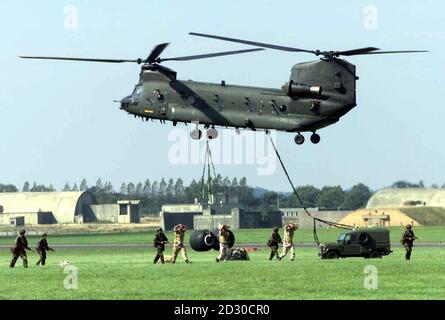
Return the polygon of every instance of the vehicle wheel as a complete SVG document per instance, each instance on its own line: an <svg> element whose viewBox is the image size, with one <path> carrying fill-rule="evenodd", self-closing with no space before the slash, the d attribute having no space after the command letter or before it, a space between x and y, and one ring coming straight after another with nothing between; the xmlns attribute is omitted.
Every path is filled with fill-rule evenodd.
<svg viewBox="0 0 445 320"><path fill-rule="evenodd" d="M361 233L359 236L359 243L363 245L367 243L368 243L369 239L369 235L366 233Z"/></svg>
<svg viewBox="0 0 445 320"><path fill-rule="evenodd" d="M310 139L313 144L317 144L319 143L321 139L319 135L315 133L311 135Z"/></svg>
<svg viewBox="0 0 445 320"><path fill-rule="evenodd" d="M337 251L329 251L326 255L326 259L338 259L339 257L339 255Z"/></svg>
<svg viewBox="0 0 445 320"><path fill-rule="evenodd" d="M370 253L369 258L374 258L372 259L378 258L382 258L382 257L381 253L377 251L374 251Z"/></svg>
<svg viewBox="0 0 445 320"><path fill-rule="evenodd" d="M302 145L305 141L305 139L303 135L299 134L297 135L296 135L294 140L297 145Z"/></svg>

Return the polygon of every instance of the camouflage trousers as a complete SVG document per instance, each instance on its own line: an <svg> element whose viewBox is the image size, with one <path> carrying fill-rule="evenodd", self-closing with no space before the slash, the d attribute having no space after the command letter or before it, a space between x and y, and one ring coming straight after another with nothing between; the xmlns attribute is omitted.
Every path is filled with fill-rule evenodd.
<svg viewBox="0 0 445 320"><path fill-rule="evenodd" d="M46 262L46 251L44 250L37 250L38 253L40 258L39 259L37 263L36 264L36 265L40 265L40 263L43 267L44 266Z"/></svg>
<svg viewBox="0 0 445 320"><path fill-rule="evenodd" d="M406 260L410 260L411 255L412 251L412 245L408 244L409 243L404 243L403 245L406 251L406 255L405 256Z"/></svg>
<svg viewBox="0 0 445 320"><path fill-rule="evenodd" d="M10 263L10 267L13 269L19 257L23 260L23 264L24 268L26 268L28 267L28 263L27 254L25 250L13 250L12 252L13 256L11 261Z"/></svg>
<svg viewBox="0 0 445 320"><path fill-rule="evenodd" d="M157 247L156 250L157 248L157 253L154 260L155 265L158 261L159 260L161 260L161 263L164 264L164 255L163 253L165 249L164 247Z"/></svg>
<svg viewBox="0 0 445 320"><path fill-rule="evenodd" d="M177 257L180 251L183 258L186 262L189 262L189 259L187 255L187 252L183 244L176 244L176 242L173 246L172 250L172 263L175 263Z"/></svg>
<svg viewBox="0 0 445 320"><path fill-rule="evenodd" d="M287 245L283 245L283 249L282 253L279 257L280 260L284 258L290 250L291 256L290 254L290 259L293 261L295 258L295 249L293 244L289 244Z"/></svg>
<svg viewBox="0 0 445 320"><path fill-rule="evenodd" d="M279 259L278 246L270 246L271 251L270 255L269 260L272 260L276 255L277 260Z"/></svg>
<svg viewBox="0 0 445 320"><path fill-rule="evenodd" d="M220 243L220 248L219 255L217 259L219 261L226 260L228 255L229 245L230 244L224 243Z"/></svg>

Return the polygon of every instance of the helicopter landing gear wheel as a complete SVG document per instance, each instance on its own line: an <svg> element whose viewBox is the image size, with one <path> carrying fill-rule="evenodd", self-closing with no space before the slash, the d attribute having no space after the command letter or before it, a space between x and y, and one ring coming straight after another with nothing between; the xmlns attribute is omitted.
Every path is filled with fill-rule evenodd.
<svg viewBox="0 0 445 320"><path fill-rule="evenodd" d="M192 130L190 134L191 138L195 140L200 140L202 137L202 131L198 129L194 129L196 130Z"/></svg>
<svg viewBox="0 0 445 320"><path fill-rule="evenodd" d="M310 139L313 144L317 144L319 143L321 139L319 135L318 134L314 132L311 136Z"/></svg>
<svg viewBox="0 0 445 320"><path fill-rule="evenodd" d="M305 140L304 136L299 133L298 136L297 134L294 140L297 145L302 145L305 141Z"/></svg>
<svg viewBox="0 0 445 320"><path fill-rule="evenodd" d="M207 139L212 140L217 138L219 134L217 130L213 128L207 130Z"/></svg>

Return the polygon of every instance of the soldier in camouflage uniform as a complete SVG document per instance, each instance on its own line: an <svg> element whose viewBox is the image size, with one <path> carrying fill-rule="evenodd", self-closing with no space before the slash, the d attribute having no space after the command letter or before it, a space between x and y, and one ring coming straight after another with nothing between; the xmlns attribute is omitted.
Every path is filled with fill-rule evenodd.
<svg viewBox="0 0 445 320"><path fill-rule="evenodd" d="M43 233L45 234L42 234L41 238L38 243L37 247L37 251L40 257L40 258L36 264L36 265L40 265L44 266L46 262L46 252L49 251L55 251L53 248L49 247L47 240L47 233Z"/></svg>
<svg viewBox="0 0 445 320"><path fill-rule="evenodd" d="M291 254L290 258L292 262L295 258L295 250L293 242L293 238L295 230L297 230L297 225L295 224L288 224L284 226L285 232L283 244L283 249L282 253L279 257L279 260L283 259L287 254L290 250Z"/></svg>
<svg viewBox="0 0 445 320"><path fill-rule="evenodd" d="M229 245L228 240L229 242L229 235L230 237L229 229L230 227L226 225L222 225L220 226L219 227L219 235L220 251L219 255L216 259L216 262L219 262L223 260L226 260L228 256Z"/></svg>
<svg viewBox="0 0 445 320"><path fill-rule="evenodd" d="M163 253L165 249L165 244L168 243L168 240L164 233L162 228L158 228L154 238L154 246L157 250L157 253L154 260L154 264L156 264L160 258L162 264L164 264L164 255Z"/></svg>
<svg viewBox="0 0 445 320"><path fill-rule="evenodd" d="M411 255L412 251L413 243L417 238L412 230L412 227L409 223L406 227L406 229L402 235L401 242L406 251L406 255L405 256L406 260L410 260Z"/></svg>
<svg viewBox="0 0 445 320"><path fill-rule="evenodd" d="M268 242L268 246L270 247L271 251L270 257L269 260L272 260L276 255L277 260L281 260L279 258L278 248L280 243L282 243L282 240L280 235L279 234L279 229L278 227L274 227L273 230L271 237Z"/></svg>
<svg viewBox="0 0 445 320"><path fill-rule="evenodd" d="M26 251L33 251L28 247L28 242L25 236L26 232L25 230L21 230L18 237L16 238L15 243L13 247L11 247L11 252L13 256L9 266L14 269L15 264L19 257L23 260L23 264L24 268L28 268L28 262L27 255Z"/></svg>
<svg viewBox="0 0 445 320"><path fill-rule="evenodd" d="M182 224L180 224L175 226L173 230L174 232L175 238L173 246L172 258L171 263L175 263L178 253L181 252L181 254L186 263L190 263L185 246L184 245L184 237L186 230L186 226Z"/></svg>

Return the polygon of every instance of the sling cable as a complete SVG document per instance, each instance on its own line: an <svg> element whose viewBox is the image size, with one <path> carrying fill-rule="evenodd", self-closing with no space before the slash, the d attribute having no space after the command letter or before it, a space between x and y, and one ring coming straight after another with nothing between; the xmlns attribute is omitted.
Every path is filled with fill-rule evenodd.
<svg viewBox="0 0 445 320"><path fill-rule="evenodd" d="M353 226L329 221L314 217L308 210L297 192L295 187L283 162L279 153L273 141L273 140L268 131L265 132L269 137L271 143L278 158L282 168L292 188L293 192L297 198L305 212L309 217L313 219L313 233L314 241L320 246L320 242L317 233L316 223L317 221L333 227L350 230L354 230L356 228Z"/></svg>
<svg viewBox="0 0 445 320"><path fill-rule="evenodd" d="M212 182L211 169L213 169L213 175L216 180L216 176L217 177L209 144L209 141L206 141L206 149L204 163L202 176L201 181L201 186L200 203L202 204L206 197L206 190L207 192L207 204L214 204L214 198L212 187ZM207 191L205 184L206 172L207 170Z"/></svg>

